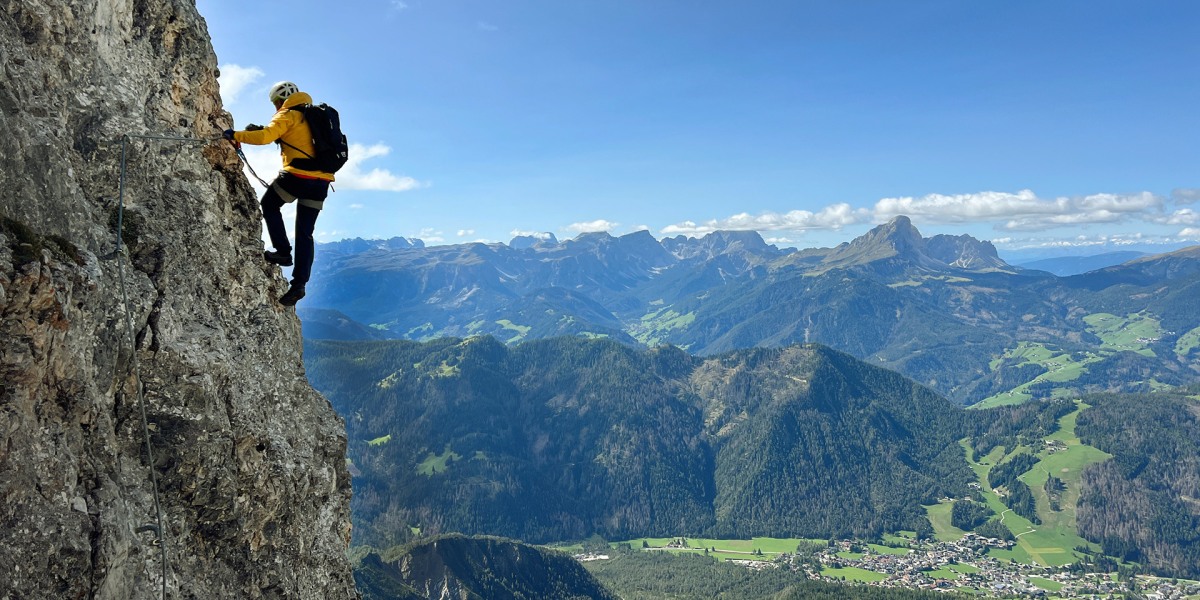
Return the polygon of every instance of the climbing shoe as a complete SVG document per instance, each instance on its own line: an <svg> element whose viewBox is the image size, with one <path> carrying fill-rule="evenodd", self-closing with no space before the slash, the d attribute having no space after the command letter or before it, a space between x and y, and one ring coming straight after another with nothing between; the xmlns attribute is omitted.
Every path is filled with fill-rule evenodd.
<svg viewBox="0 0 1200 600"><path fill-rule="evenodd" d="M290 252L264 251L264 258L267 262L286 267L287 266L292 266L293 262Z"/></svg>
<svg viewBox="0 0 1200 600"><path fill-rule="evenodd" d="M301 299L305 296L305 287L301 285L301 286L292 285L284 295L279 300L279 304L286 306L293 306Z"/></svg>

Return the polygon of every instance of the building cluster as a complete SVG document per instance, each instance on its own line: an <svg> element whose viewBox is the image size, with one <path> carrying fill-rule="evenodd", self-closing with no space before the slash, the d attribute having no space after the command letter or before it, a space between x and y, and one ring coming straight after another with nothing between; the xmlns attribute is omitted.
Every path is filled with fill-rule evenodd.
<svg viewBox="0 0 1200 600"><path fill-rule="evenodd" d="M914 543L907 554L878 553L862 546L863 553L848 554L846 545L839 543L816 556L816 564L809 563L809 576L830 581L842 581L842 577L832 577L824 573L825 569L853 567L886 575L885 579L867 585L948 591L963 591L990 596L1023 597L1092 598L1124 597L1132 589L1136 589L1143 597L1158 600L1184 600L1200 595L1200 582L1138 576L1136 582L1119 581L1107 573L1077 573L1061 568L1046 567L1002 560L986 555L991 548L1012 548L1012 542L984 537L969 533L962 540L921 544Z"/></svg>

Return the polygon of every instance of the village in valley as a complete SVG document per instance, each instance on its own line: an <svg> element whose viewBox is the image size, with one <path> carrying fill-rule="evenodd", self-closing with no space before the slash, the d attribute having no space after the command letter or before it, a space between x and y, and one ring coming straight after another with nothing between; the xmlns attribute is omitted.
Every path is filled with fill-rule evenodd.
<svg viewBox="0 0 1200 600"><path fill-rule="evenodd" d="M955 592L985 597L1078 598L1123 598L1132 593L1137 597L1153 600L1200 600L1200 582L1151 576L1098 572L1082 565L1053 567L1021 563L990 555L991 551L1012 549L1013 542L968 533L956 541L923 541L890 535L886 545L847 540L781 540L770 538L756 538L752 540L715 540L686 538L644 539L614 545L629 550L658 551L709 556L754 570L777 569L781 568L802 571L811 579L875 586ZM594 551L574 555L581 562L611 559L611 554ZM781 546L790 542L794 548L786 552Z"/></svg>

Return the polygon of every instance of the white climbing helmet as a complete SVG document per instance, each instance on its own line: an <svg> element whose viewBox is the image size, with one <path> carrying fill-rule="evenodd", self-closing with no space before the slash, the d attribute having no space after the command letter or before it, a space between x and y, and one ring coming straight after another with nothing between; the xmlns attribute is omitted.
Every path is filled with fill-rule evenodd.
<svg viewBox="0 0 1200 600"><path fill-rule="evenodd" d="M272 86L269 97L272 102L281 102L285 100L293 94L299 92L298 86L290 81L280 81Z"/></svg>

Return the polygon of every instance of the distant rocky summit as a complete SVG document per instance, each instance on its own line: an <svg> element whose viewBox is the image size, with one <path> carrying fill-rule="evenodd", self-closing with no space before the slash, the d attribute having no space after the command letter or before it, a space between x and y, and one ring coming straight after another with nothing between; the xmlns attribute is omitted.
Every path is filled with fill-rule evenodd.
<svg viewBox="0 0 1200 600"><path fill-rule="evenodd" d="M122 136L147 134L212 140L232 121L219 102L217 62L203 21L192 2L23 0L0 2L0 294L0 568L0 598L269 598L324 599L356 597L348 560L350 479L345 465L345 427L326 401L308 385L301 362L300 327L294 313L274 303L286 284L262 259L257 202L229 145L134 139L128 143L123 215L119 211ZM159 519L151 475L156 475L165 553L155 542ZM153 462L148 461L144 436L152 440ZM143 395L148 424L144 430L140 410ZM134 335L126 336L127 306ZM118 251L117 220L124 226Z"/></svg>

